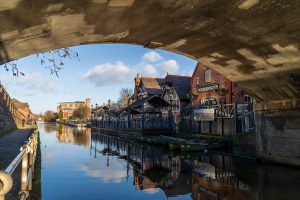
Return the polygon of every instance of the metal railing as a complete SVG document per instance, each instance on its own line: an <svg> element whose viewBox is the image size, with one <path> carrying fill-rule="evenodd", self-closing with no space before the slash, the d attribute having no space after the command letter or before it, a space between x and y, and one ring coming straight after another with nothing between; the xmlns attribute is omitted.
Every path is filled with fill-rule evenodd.
<svg viewBox="0 0 300 200"><path fill-rule="evenodd" d="M5 196L11 189L13 185L13 180L12 176L15 170L21 161L22 161L21 176L21 186L20 190L18 194L20 200L25 200L29 197L29 193L32 189L32 180L34 172L35 161L36 157L36 153L38 142L38 134L39 134L38 130L34 130L34 133L29 137L29 141L25 144L21 146L20 151L20 152L5 170L3 171L0 170L0 200L5 200Z"/></svg>

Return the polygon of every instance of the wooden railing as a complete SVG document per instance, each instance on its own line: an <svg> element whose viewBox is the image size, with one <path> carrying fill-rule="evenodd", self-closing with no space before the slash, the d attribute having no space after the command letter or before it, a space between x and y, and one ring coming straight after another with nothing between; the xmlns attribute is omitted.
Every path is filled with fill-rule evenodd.
<svg viewBox="0 0 300 200"><path fill-rule="evenodd" d="M29 141L25 144L21 146L20 152L5 170L3 171L0 170L0 200L5 200L5 196L11 189L13 185L13 180L12 176L15 170L21 161L22 161L21 176L21 186L19 194L19 199L21 200L25 200L29 197L29 193L32 189L32 180L34 172L35 161L36 157L36 153L38 142L38 134L39 134L38 130L35 130L33 134L30 136Z"/></svg>

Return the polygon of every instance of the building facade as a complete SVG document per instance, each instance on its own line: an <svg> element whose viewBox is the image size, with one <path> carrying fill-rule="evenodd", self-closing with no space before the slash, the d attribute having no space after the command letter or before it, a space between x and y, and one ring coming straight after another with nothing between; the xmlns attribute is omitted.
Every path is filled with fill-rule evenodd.
<svg viewBox="0 0 300 200"><path fill-rule="evenodd" d="M240 103L244 103L245 101L249 101L249 97L244 94L243 90L238 87L237 85L221 74L211 68L207 67L200 63L198 63L192 75L191 83L192 103L193 107L204 106L208 106L220 104Z"/></svg>
<svg viewBox="0 0 300 200"><path fill-rule="evenodd" d="M173 75L167 74L160 85L161 85L162 94L162 98L169 103L169 106L167 110L165 108L164 113L164 115L171 113L172 113L174 124L178 124L180 120L181 114L182 109L188 106L189 106L191 97L190 93L191 83L191 77L187 76L183 76Z"/></svg>
<svg viewBox="0 0 300 200"><path fill-rule="evenodd" d="M163 79L161 78L145 77L141 77L138 73L135 79L134 78L135 84L134 89L134 93L129 103L132 103L140 99L150 96L157 95L161 95L162 93L161 87L160 84L162 83Z"/></svg>
<svg viewBox="0 0 300 200"><path fill-rule="evenodd" d="M252 132L255 128L255 124L253 108L253 100L240 88L233 82L228 79L220 73L198 62L192 75L191 82L191 100L192 109L189 113L189 115L194 114L194 120L193 122L186 120L184 125L180 128L185 129L190 129L188 127L199 132L213 134L230 135L239 132ZM202 118L195 118L195 111L199 112L198 116Z"/></svg>
<svg viewBox="0 0 300 200"><path fill-rule="evenodd" d="M58 114L61 113L63 114L63 119L66 120L70 119L72 116L75 110L80 107L83 106L90 108L91 108L91 99L88 98L84 101L66 102L64 102L58 103L57 108L57 112Z"/></svg>
<svg viewBox="0 0 300 200"><path fill-rule="evenodd" d="M11 98L7 91L6 91L4 87L0 82L0 127L1 131L6 132L4 131L10 130L18 126L22 126L23 121L28 122L31 116L31 112L29 108L29 104L21 102L19 103L22 103L22 106L25 105L24 109L19 107L19 105L15 104L19 102L20 101L15 101L15 100Z"/></svg>
<svg viewBox="0 0 300 200"><path fill-rule="evenodd" d="M29 104L26 102L22 102L14 98L13 97L12 102L15 106L17 110L18 110L22 117L22 121L24 119L26 123L29 123L32 119L33 114L32 113L29 107Z"/></svg>

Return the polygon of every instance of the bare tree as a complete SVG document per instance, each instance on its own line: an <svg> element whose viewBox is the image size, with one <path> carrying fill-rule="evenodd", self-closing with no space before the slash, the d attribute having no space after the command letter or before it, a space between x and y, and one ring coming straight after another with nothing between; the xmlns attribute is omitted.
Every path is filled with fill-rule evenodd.
<svg viewBox="0 0 300 200"><path fill-rule="evenodd" d="M82 120L86 120L90 118L91 116L91 109L85 106L82 106L78 107L78 108L74 110L73 115Z"/></svg>
<svg viewBox="0 0 300 200"><path fill-rule="evenodd" d="M58 78L59 74L59 72L62 68L63 70L64 62L67 59L74 59L74 58L79 60L79 56L77 52L76 52L70 48L62 48L54 50L53 50L36 54L39 59L40 57L40 64L43 65L50 70L50 74L55 74ZM21 71L20 71L19 67L17 63L18 60L14 61L13 61L6 63L3 65L6 71L10 71L11 70L13 74L13 76L25 75L25 73Z"/></svg>
<svg viewBox="0 0 300 200"><path fill-rule="evenodd" d="M49 110L45 112L44 115L44 121L47 122L55 122L57 117L55 112L54 112L50 110Z"/></svg>
<svg viewBox="0 0 300 200"><path fill-rule="evenodd" d="M124 107L128 105L129 101L129 98L133 95L133 91L131 89L127 88L122 88L120 91L120 95L118 101L118 103L120 107Z"/></svg>

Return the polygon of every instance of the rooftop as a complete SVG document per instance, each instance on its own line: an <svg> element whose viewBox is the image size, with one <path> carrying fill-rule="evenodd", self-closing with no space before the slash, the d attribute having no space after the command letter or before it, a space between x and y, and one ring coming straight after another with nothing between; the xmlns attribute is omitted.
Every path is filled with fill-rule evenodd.
<svg viewBox="0 0 300 200"><path fill-rule="evenodd" d="M191 77L189 76L183 76L167 74L162 83L162 85L168 84L169 85L173 87L176 91L178 95L181 100L190 100L189 93L190 95L191 83Z"/></svg>
<svg viewBox="0 0 300 200"><path fill-rule="evenodd" d="M141 79L141 84L142 82L143 86L148 94L151 95L161 94L161 89L160 85L163 80L162 78L143 77Z"/></svg>
<svg viewBox="0 0 300 200"><path fill-rule="evenodd" d="M16 107L21 109L25 108L29 108L29 104L26 102L22 102L14 98L13 97L12 102Z"/></svg>

